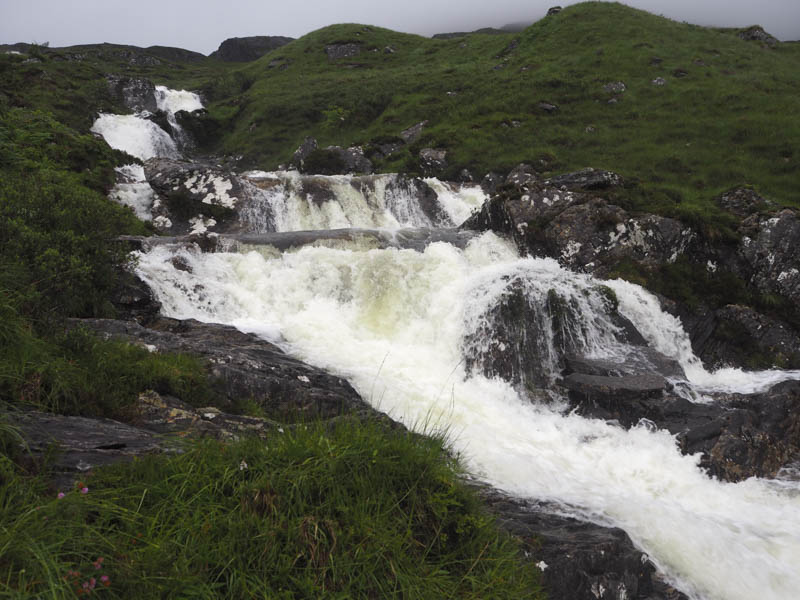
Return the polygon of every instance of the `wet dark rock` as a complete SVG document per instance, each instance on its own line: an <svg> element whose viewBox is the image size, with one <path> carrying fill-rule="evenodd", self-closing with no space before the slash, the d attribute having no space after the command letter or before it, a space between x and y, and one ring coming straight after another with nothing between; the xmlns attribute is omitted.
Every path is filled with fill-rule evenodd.
<svg viewBox="0 0 800 600"><path fill-rule="evenodd" d="M679 221L654 215L632 216L623 209L585 191L575 191L616 185L619 180L612 172L586 171L556 177L520 190L514 189L495 195L461 226L466 229L491 230L511 237L523 253L539 256L552 256L568 268L605 275L622 260L633 260L652 266L673 262L686 251L694 237L692 230L681 225Z"/></svg>
<svg viewBox="0 0 800 600"><path fill-rule="evenodd" d="M103 319L73 320L72 326L84 326L104 336L155 347L157 351L189 353L207 359L218 406L233 405L242 398L253 398L271 417L298 419L313 417L326 418L346 413L366 410L367 406L346 381L288 356L276 346L254 335L243 333L230 326L202 323L192 320L175 320L162 317L151 321L146 328L134 322Z"/></svg>
<svg viewBox="0 0 800 600"><path fill-rule="evenodd" d="M185 111L179 111L174 115L177 123L181 128L185 137L182 148L183 152L207 148L212 145L219 137L221 130L221 123L215 118L205 109L199 109L191 112Z"/></svg>
<svg viewBox="0 0 800 600"><path fill-rule="evenodd" d="M209 55L209 58L215 58L227 62L247 62L255 60L267 53L283 46L294 40L294 38L281 36L249 36L251 37L234 38L230 38L223 41L217 50Z"/></svg>
<svg viewBox="0 0 800 600"><path fill-rule="evenodd" d="M503 178L500 174L493 172L488 172L482 179L480 185L484 192L488 194L493 194L497 189L503 182Z"/></svg>
<svg viewBox="0 0 800 600"><path fill-rule="evenodd" d="M106 76L110 94L113 99L134 112L148 111L153 112L157 111L157 106L155 92L155 86L152 81L142 78L135 78L111 74Z"/></svg>
<svg viewBox="0 0 800 600"><path fill-rule="evenodd" d="M614 376L590 375L576 372L565 377L562 383L573 398L579 398L581 402L591 402L600 404L612 410L620 403L625 403L635 400L642 400L653 397L657 397L670 387L668 383L664 377L653 374L624 375Z"/></svg>
<svg viewBox="0 0 800 600"><path fill-rule="evenodd" d="M299 169L303 168L305 159L315 150L317 149L318 145L317 141L314 137L307 136L294 153L291 160L291 166Z"/></svg>
<svg viewBox="0 0 800 600"><path fill-rule="evenodd" d="M146 322L156 317L161 309L161 304L156 298L149 286L134 273L126 269L119 269L115 287L111 295L110 300L116 311L118 317L127 320L134 320L140 322Z"/></svg>
<svg viewBox="0 0 800 600"><path fill-rule="evenodd" d="M238 229L237 210L240 202L245 196L241 181L231 172L212 163L193 162L155 158L145 162L145 172L147 180L159 198L153 205L154 224L160 232L176 235L199 231L230 232Z"/></svg>
<svg viewBox="0 0 800 600"><path fill-rule="evenodd" d="M755 25L739 32L738 37L746 41L757 41L767 46L772 47L776 46L778 44L778 40L773 36L767 32L760 25Z"/></svg>
<svg viewBox="0 0 800 600"><path fill-rule="evenodd" d="M373 172L372 162L365 156L363 148L357 147L344 148L339 146L330 146L323 149L312 150L299 165L301 172L306 173L329 175L358 173L363 174Z"/></svg>
<svg viewBox="0 0 800 600"><path fill-rule="evenodd" d="M406 144L410 144L414 142L418 139L422 132L424 128L429 122L425 120L414 125L400 132L400 136Z"/></svg>
<svg viewBox="0 0 800 600"><path fill-rule="evenodd" d="M423 171L427 174L437 174L442 172L447 167L446 156L447 152L443 149L425 148L419 152L420 165Z"/></svg>
<svg viewBox="0 0 800 600"><path fill-rule="evenodd" d="M549 600L686 600L686 596L674 589L662 580L646 554L636 548L626 533L618 528L606 527L564 516L558 507L516 499L490 488L477 487L490 512L496 516L498 525L522 541L525 558L542 570L542 582Z"/></svg>
<svg viewBox="0 0 800 600"><path fill-rule="evenodd" d="M459 183L474 183L474 178L472 174L468 169L464 168L459 172L458 179Z"/></svg>
<svg viewBox="0 0 800 600"><path fill-rule="evenodd" d="M527 189L538 181L538 175L533 166L526 163L521 163L514 168L506 178L505 183L506 185L513 186L520 189Z"/></svg>
<svg viewBox="0 0 800 600"><path fill-rule="evenodd" d="M738 481L750 477L774 477L782 467L792 463L800 458L800 382L793 381L779 384L766 392L752 395L718 395L710 403L695 403L671 393L659 393L654 389L638 396L632 394L624 398L611 394L592 394L579 389L569 395L574 410L585 416L615 421L626 427L632 427L643 421L654 427L676 434L681 452L688 454L701 453L700 465L711 475L729 481Z"/></svg>
<svg viewBox="0 0 800 600"><path fill-rule="evenodd" d="M361 51L361 45L358 43L344 43L342 44L333 44L325 47L325 51L330 61L331 60L336 60L344 58L351 58L357 56Z"/></svg>
<svg viewBox="0 0 800 600"><path fill-rule="evenodd" d="M706 320L699 320L691 330L693 346L697 355L711 368L718 368L728 366L743 366L754 369L775 367L793 369L800 369L800 335L796 330L786 323L759 313L748 306L728 305L707 314Z"/></svg>
<svg viewBox="0 0 800 600"><path fill-rule="evenodd" d="M136 456L164 451L165 441L149 431L113 420L59 415L32 411L5 413L12 424L18 427L34 458L43 456L53 445L59 449L51 468L55 471L55 482L58 489L70 490L76 478L94 468L132 459Z"/></svg>
<svg viewBox="0 0 800 600"><path fill-rule="evenodd" d="M579 171L555 176L547 180L548 184L558 187L565 187L571 190L581 190L585 191L606 189L623 185L623 179L615 173L599 169L587 168Z"/></svg>

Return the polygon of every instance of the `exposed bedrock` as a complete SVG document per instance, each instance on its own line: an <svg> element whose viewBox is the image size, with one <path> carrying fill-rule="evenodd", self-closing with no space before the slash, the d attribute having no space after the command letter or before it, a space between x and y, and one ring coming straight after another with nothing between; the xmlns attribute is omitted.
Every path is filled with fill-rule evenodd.
<svg viewBox="0 0 800 600"><path fill-rule="evenodd" d="M685 600L686 596L673 588L662 580L647 555L635 547L626 533L618 528L606 527L560 515L556 507L516 499L490 488L478 488L490 511L497 516L500 526L523 541L525 556L542 571L542 581L550 600Z"/></svg>
<svg viewBox="0 0 800 600"><path fill-rule="evenodd" d="M718 297L714 306L704 305L702 301L687 305L665 299L665 308L680 317L691 337L696 353L713 367L726 366L800 368L800 333L795 325L800 322L800 221L797 210L781 209L749 188L734 188L715 199L721 209L729 213L736 228L737 242L703 235L678 220L651 214L634 214L613 203L614 194L623 181L613 173L590 169L542 180L530 165L520 165L511 172L503 185L461 228L493 231L510 237L524 254L553 257L566 267L605 278L622 265L633 266L641 273L655 276L666 268L688 269L696 280L707 279L716 289L707 291L700 283L694 293L700 296L714 292Z"/></svg>
<svg viewBox="0 0 800 600"><path fill-rule="evenodd" d="M104 319L73 320L72 327L83 326L105 337L119 339L145 346L154 351L189 353L208 360L208 369L218 406L233 405L242 398L251 399L264 409L267 415L286 420L316 417L328 418L346 413L367 410L368 406L345 380L289 356L276 346L252 334L245 334L230 326L202 323L192 320L176 320L161 317L150 321L147 328L135 322Z"/></svg>

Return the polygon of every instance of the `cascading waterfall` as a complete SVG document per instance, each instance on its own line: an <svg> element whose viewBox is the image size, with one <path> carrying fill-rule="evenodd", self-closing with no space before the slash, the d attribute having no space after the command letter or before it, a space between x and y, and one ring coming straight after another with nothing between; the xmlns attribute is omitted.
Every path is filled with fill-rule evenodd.
<svg viewBox="0 0 800 600"><path fill-rule="evenodd" d="M365 399L394 418L418 430L445 429L470 472L515 495L559 503L566 512L625 529L670 580L693 598L715 600L794 598L800 584L800 481L751 479L733 484L710 479L698 466L698 457L681 455L671 434L642 426L627 430L603 421L563 413L558 403L533 404L511 381L488 376L467 362L479 363L499 342L493 334L493 310L517 293L540 321L544 347L553 353L558 339L588 356L618 358L628 350L616 337L598 286L605 285L616 291L620 312L633 322L654 348L680 361L690 381L700 389L761 390L779 378L800 377L800 373L707 373L693 353L679 322L662 311L654 297L635 285L620 281L602 281L567 271L550 259L519 258L514 247L489 232L460 247L446 242L431 243L419 251L343 241L281 252L272 247L242 247L242 251L205 254L191 247L158 245L138 256L138 273L155 291L167 316L231 324L269 339L300 358L347 378ZM256 198L242 212L243 219L253 231L288 231L342 227L453 226L485 199L476 188L459 189L435 180L425 180L436 199L390 176L314 178L291 173L252 173L244 175ZM576 315L569 326L557 324L555 298ZM183 268L175 268L175 255L181 255Z"/></svg>
<svg viewBox="0 0 800 600"><path fill-rule="evenodd" d="M168 316L228 323L276 341L293 354L348 378L367 401L413 428L445 427L471 472L516 495L561 503L567 511L623 528L671 579L692 597L712 599L791 598L800 585L800 484L752 479L734 485L713 480L697 467L697 457L681 456L671 435L642 427L626 430L598 420L563 414L555 407L531 405L506 381L466 372L462 342L512 279L523 280L528 289L556 289L579 296L595 283L590 277L572 274L548 259L518 258L514 249L491 234L485 234L461 250L444 243L431 244L424 251L310 247L287 253L202 254L191 250L158 247L140 257L139 273L156 291ZM581 326L587 348L600 356L608 339L588 323ZM176 270L169 260L179 251L192 271ZM656 307L648 317L655 326L666 318Z"/></svg>
<svg viewBox="0 0 800 600"><path fill-rule="evenodd" d="M346 228L378 228L394 230L405 227L454 227L462 222L485 201L486 196L479 186L465 186L457 189L433 177L423 181L392 174L375 175L356 177L348 175L323 176L319 175L302 175L296 171L280 171L274 172L252 171L243 174L242 179L248 183L248 203L241 211L241 219L253 232L322 230ZM428 199L423 206L418 198L424 194Z"/></svg>
<svg viewBox="0 0 800 600"><path fill-rule="evenodd" d="M147 118L150 113L144 112L130 115L100 114L93 124L91 131L102 136L112 148L124 151L142 160L158 157L163 158L181 158L175 139L155 123ZM117 184L108 197L131 208L140 219L148 221L152 219L152 208L157 199L153 190L147 182L142 165L131 164L117 168ZM172 90L162 86L156 86L155 96L158 109L164 111L173 130L181 135L183 131L175 118L175 113L181 110L191 111L204 108L197 94L183 90Z"/></svg>

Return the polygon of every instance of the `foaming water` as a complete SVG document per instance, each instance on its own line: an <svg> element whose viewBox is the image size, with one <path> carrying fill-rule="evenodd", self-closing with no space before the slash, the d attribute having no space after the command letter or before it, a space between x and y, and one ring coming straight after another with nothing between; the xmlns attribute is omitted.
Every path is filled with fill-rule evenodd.
<svg viewBox="0 0 800 600"><path fill-rule="evenodd" d="M758 478L731 485L710 479L697 466L697 457L682 456L670 434L639 428L628 430L527 402L505 381L465 372L462 342L510 282L519 281L527 290L566 289L574 279L577 298L599 283L586 276L575 277L550 260L518 258L514 249L490 233L460 249L445 243L432 243L422 252L409 250L306 247L294 252L201 254L190 250L157 247L139 257L138 273L153 287L168 316L232 324L269 337L300 358L347 377L365 399L411 427L446 428L471 471L492 484L519 496L553 501L597 521L623 527L669 577L692 597L719 600L795 598L800 583L800 483L786 479L778 486ZM682 338L671 334L668 316L645 301L637 310L648 312L649 332L629 304L644 297L617 282L604 282L616 289L621 309L661 351L680 357ZM192 270L176 270L170 259L179 251ZM586 348L600 352L605 341L586 336Z"/></svg>
<svg viewBox="0 0 800 600"><path fill-rule="evenodd" d="M165 158L181 158L178 143L184 143L186 139L182 129L175 118L175 112L182 110L192 111L203 108L199 95L183 90L171 90L163 86L156 86L155 96L158 109L166 112L168 121L177 138L177 141L155 123L146 117L151 115L146 112L129 115L120 115L101 113L91 127L91 131L102 136L112 148L124 151L142 160L158 157Z"/></svg>
<svg viewBox="0 0 800 600"><path fill-rule="evenodd" d="M143 166L135 164L115 168L117 175L117 183L109 194L109 199L131 208L139 219L146 221L152 220L152 209L157 200L155 192L146 180Z"/></svg>
<svg viewBox="0 0 800 600"><path fill-rule="evenodd" d="M174 141L170 135L153 122L140 115L126 115L100 114L92 126L91 131L102 136L112 148L124 151L131 155L143 160L156 157L173 158L178 158L180 154Z"/></svg>
<svg viewBox="0 0 800 600"><path fill-rule="evenodd" d="M435 179L417 180L394 174L362 176L342 175L329 176L315 175L302 175L296 171L278 171L274 172L252 171L243 175L245 181L249 182L249 202L240 215L253 232L280 231L297 231L352 228L378 228L394 230L405 227L454 227L462 222L485 201L486 197L478 185L456 189Z"/></svg>
<svg viewBox="0 0 800 600"><path fill-rule="evenodd" d="M684 369L688 379L698 392L755 393L765 391L777 383L788 380L800 379L800 371L781 370L747 371L737 368L723 368L712 372L707 370L693 351L689 337L683 329L679 319L661 310L658 299L646 290L634 284L618 279L606 282L615 292L619 301L619 311L632 322L652 347L666 355L679 361Z"/></svg>

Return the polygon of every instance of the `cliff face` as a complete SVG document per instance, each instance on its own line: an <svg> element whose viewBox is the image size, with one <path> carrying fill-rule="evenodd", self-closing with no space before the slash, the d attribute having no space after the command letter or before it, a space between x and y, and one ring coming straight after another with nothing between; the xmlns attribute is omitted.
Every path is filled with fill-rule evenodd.
<svg viewBox="0 0 800 600"><path fill-rule="evenodd" d="M227 62L247 62L255 60L267 53L283 46L294 40L294 38L281 36L249 36L251 37L233 38L227 39L221 43L217 51L213 52L209 58L215 58Z"/></svg>

